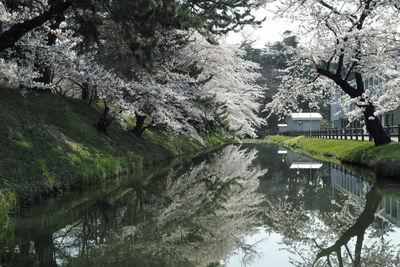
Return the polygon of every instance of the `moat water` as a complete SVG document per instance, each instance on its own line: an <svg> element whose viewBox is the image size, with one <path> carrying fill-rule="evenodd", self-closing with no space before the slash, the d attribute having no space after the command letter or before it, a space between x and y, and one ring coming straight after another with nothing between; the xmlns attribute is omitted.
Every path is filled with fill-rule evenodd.
<svg viewBox="0 0 400 267"><path fill-rule="evenodd" d="M230 145L186 163L154 168L144 174L117 180L105 185L80 192L68 193L50 200L44 201L24 212L30 215L13 217L8 228L0 231L0 266L219 266L306 266L400 266L400 186L393 181L386 181L360 169L349 168L315 160L273 144Z"/></svg>

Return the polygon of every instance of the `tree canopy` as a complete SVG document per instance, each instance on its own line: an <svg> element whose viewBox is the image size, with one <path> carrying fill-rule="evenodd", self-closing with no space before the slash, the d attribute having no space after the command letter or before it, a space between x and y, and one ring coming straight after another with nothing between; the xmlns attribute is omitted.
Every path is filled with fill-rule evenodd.
<svg viewBox="0 0 400 267"><path fill-rule="evenodd" d="M136 127L131 132L139 137L149 126L189 134L201 140L200 133L218 132L228 136L256 136L254 127L263 122L257 115L259 107L257 101L260 89L254 82L258 77L256 64L243 59L243 50L238 46L219 44L219 37L230 31L240 30L244 25L256 25L260 24L250 12L261 5L262 1L245 0L201 1L194 0L182 1L168 1L90 0L84 1L66 0L8 1L0 1L1 30L0 35L0 78L8 85L19 87L23 95L27 96L30 90L43 90L69 97L79 97L90 104L101 101L104 105L104 113L95 124L97 129L108 136L107 127L115 120L119 121L122 127L126 127L126 118L136 118ZM237 94L243 94L242 102L236 99Z"/></svg>
<svg viewBox="0 0 400 267"><path fill-rule="evenodd" d="M356 105L360 108L352 110L349 114L351 118L364 117L366 129L373 137L376 145L386 144L391 141L384 131L377 116L399 105L396 73L399 63L398 51L399 33L397 29L399 24L399 11L397 1L388 1L366 0L355 2L351 1L315 0L305 1L283 0L277 2L277 15L286 17L299 22L301 26L296 34L301 37L301 43L296 50L294 58L290 63L280 90L269 107L272 112L284 113L297 107L297 98L302 97L318 105L318 99L332 96L337 89L341 91L346 95L337 102L347 107ZM375 84L366 88L365 82L369 79L375 79Z"/></svg>

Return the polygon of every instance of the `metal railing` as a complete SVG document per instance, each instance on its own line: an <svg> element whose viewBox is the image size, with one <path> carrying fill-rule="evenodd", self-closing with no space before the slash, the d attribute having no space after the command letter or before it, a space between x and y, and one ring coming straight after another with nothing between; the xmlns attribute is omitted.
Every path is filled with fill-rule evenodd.
<svg viewBox="0 0 400 267"><path fill-rule="evenodd" d="M363 128L329 128L331 129L308 131L291 131L283 133L284 135L293 136L298 136L302 135L313 138L337 139L350 140L363 140L361 141L367 140L371 141L374 139L367 133L365 133ZM384 130L393 141L400 141L400 124L396 126L384 126Z"/></svg>

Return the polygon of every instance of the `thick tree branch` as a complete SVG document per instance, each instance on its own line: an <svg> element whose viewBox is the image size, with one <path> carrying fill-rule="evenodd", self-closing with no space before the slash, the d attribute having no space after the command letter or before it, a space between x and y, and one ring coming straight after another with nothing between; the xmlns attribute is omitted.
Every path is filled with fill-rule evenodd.
<svg viewBox="0 0 400 267"><path fill-rule="evenodd" d="M358 91L362 94L364 91L364 85L362 77L362 74L358 72L355 72L355 78L357 86L357 91Z"/></svg>
<svg viewBox="0 0 400 267"><path fill-rule="evenodd" d="M10 29L0 34L0 52L4 51L5 49L13 47L17 41L19 41L25 34L38 27L42 25L51 19L56 15L65 12L68 8L72 6L75 0L69 0L63 1L59 0L61 1L56 1L50 6L49 10L45 11L45 12L38 16L28 20L21 23L14 24Z"/></svg>
<svg viewBox="0 0 400 267"><path fill-rule="evenodd" d="M322 0L319 1L319 2L323 7L327 8L332 11L332 13L336 14L337 15L343 16L343 14L341 13L336 9L335 8L324 1ZM347 17L350 21L350 22L354 23L356 19L357 18L353 15L348 15Z"/></svg>
<svg viewBox="0 0 400 267"><path fill-rule="evenodd" d="M337 75L323 68L317 67L317 72L322 75L334 81L337 85L341 87L342 90L350 96L350 97L355 98L361 95L358 91L353 88L347 81L343 80L341 76L339 75Z"/></svg>
<svg viewBox="0 0 400 267"><path fill-rule="evenodd" d="M349 69L347 74L345 78L345 81L347 81L350 76L350 75L352 71L356 65L356 61L355 63L354 61Z"/></svg>

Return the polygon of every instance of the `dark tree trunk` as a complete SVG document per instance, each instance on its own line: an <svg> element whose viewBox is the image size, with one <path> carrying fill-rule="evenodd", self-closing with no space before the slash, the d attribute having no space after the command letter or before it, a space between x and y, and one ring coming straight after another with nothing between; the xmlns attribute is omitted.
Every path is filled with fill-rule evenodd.
<svg viewBox="0 0 400 267"><path fill-rule="evenodd" d="M90 94L89 93L89 85L87 83L83 83L83 85L81 87L82 92L81 97L81 99L85 101L89 101Z"/></svg>
<svg viewBox="0 0 400 267"><path fill-rule="evenodd" d="M140 137L142 137L141 136L147 128L147 127L144 126L147 116L142 116L137 113L135 113L136 123L136 125L132 131L131 131L135 136Z"/></svg>
<svg viewBox="0 0 400 267"><path fill-rule="evenodd" d="M5 49L13 47L17 41L19 41L25 34L38 27L41 26L48 21L56 14L62 13L64 12L73 5L74 0L68 0L64 1L58 0L53 3L48 10L37 16L21 23L14 24L11 28L4 32L0 34L0 52L4 51Z"/></svg>
<svg viewBox="0 0 400 267"><path fill-rule="evenodd" d="M354 72L356 83L356 87L352 86L348 81L341 76L339 69L337 73L332 73L329 69L325 69L317 67L317 72L322 75L330 79L336 83L344 92L352 98L361 98L364 100L362 96L365 91L362 76L362 74L358 72ZM391 140L384 130L378 118L377 119L374 115L375 108L371 102L366 105L362 105L358 107L365 108L364 114L366 129L373 139L376 146L387 144L391 142ZM373 120L368 119L373 117Z"/></svg>
<svg viewBox="0 0 400 267"><path fill-rule="evenodd" d="M376 146L387 144L391 142L390 138L384 130L384 129L381 123L378 118L374 116L375 107L372 104L365 107L365 110L364 115L366 127L368 132L372 137ZM368 119L370 118L375 118L372 120Z"/></svg>
<svg viewBox="0 0 400 267"><path fill-rule="evenodd" d="M39 261L38 266L43 267L55 267L57 266L54 255L55 251L52 235L49 233L39 238L34 241L36 253Z"/></svg>
<svg viewBox="0 0 400 267"><path fill-rule="evenodd" d="M110 110L106 103L104 102L105 107L103 112L97 123L95 125L96 129L100 132L104 133L107 137L108 135L107 130L113 119L108 117L108 114Z"/></svg>

